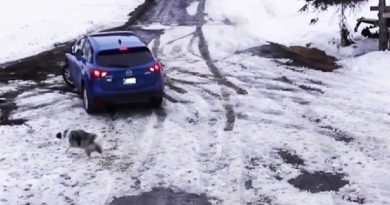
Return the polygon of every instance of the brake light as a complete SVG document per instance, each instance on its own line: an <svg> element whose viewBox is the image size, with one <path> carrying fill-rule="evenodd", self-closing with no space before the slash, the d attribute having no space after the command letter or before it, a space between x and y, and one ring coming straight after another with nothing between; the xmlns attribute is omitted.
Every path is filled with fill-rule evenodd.
<svg viewBox="0 0 390 205"><path fill-rule="evenodd" d="M123 52L128 51L128 48L126 47L122 47L118 49L120 50L119 51Z"/></svg>
<svg viewBox="0 0 390 205"><path fill-rule="evenodd" d="M153 65L148 69L152 72L157 72L161 70L161 64L159 63L157 63Z"/></svg>
<svg viewBox="0 0 390 205"><path fill-rule="evenodd" d="M100 69L91 69L91 76L95 78L99 78L104 77L108 74L108 72Z"/></svg>

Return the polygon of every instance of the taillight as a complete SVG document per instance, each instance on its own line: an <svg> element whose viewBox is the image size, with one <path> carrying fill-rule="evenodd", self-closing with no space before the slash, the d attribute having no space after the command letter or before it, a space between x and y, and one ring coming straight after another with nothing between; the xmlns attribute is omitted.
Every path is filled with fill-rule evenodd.
<svg viewBox="0 0 390 205"><path fill-rule="evenodd" d="M128 47L123 47L119 48L119 51L124 52L128 51Z"/></svg>
<svg viewBox="0 0 390 205"><path fill-rule="evenodd" d="M108 72L100 69L91 69L90 72L92 77L96 78L100 78L105 76L109 73Z"/></svg>
<svg viewBox="0 0 390 205"><path fill-rule="evenodd" d="M161 64L159 63L157 63L153 65L148 69L152 72L157 72L161 70Z"/></svg>

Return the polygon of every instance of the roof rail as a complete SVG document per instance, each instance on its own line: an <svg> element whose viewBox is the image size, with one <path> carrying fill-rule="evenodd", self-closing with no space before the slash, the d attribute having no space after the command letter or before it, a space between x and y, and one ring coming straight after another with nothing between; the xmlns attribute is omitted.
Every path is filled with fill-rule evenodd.
<svg viewBox="0 0 390 205"><path fill-rule="evenodd" d="M119 36L135 36L135 33L130 31L114 31L112 32L100 32L87 35L91 37L110 36L114 35Z"/></svg>

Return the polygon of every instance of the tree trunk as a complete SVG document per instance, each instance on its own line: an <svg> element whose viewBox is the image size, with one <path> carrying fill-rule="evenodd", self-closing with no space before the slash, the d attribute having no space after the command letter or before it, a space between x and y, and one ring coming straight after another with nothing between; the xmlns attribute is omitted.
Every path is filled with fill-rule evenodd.
<svg viewBox="0 0 390 205"><path fill-rule="evenodd" d="M379 11L378 15L379 19L379 50L383 51L387 49L388 49L388 30L387 26L386 19L382 17L383 13L385 13L386 0L379 0Z"/></svg>
<svg viewBox="0 0 390 205"><path fill-rule="evenodd" d="M343 47L351 45L353 42L350 38L350 34L349 30L347 26L347 22L345 14L346 8L347 10L347 6L345 3L341 3L340 17L340 21L339 26L340 26L340 30L341 46L343 46Z"/></svg>

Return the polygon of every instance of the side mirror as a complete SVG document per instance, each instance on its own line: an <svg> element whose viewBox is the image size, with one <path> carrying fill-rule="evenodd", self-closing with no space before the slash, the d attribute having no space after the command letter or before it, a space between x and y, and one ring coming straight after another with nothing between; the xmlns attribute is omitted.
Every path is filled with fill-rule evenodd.
<svg viewBox="0 0 390 205"><path fill-rule="evenodd" d="M84 55L82 50L80 49L76 50L76 51L75 55L77 59L82 59L80 58Z"/></svg>

